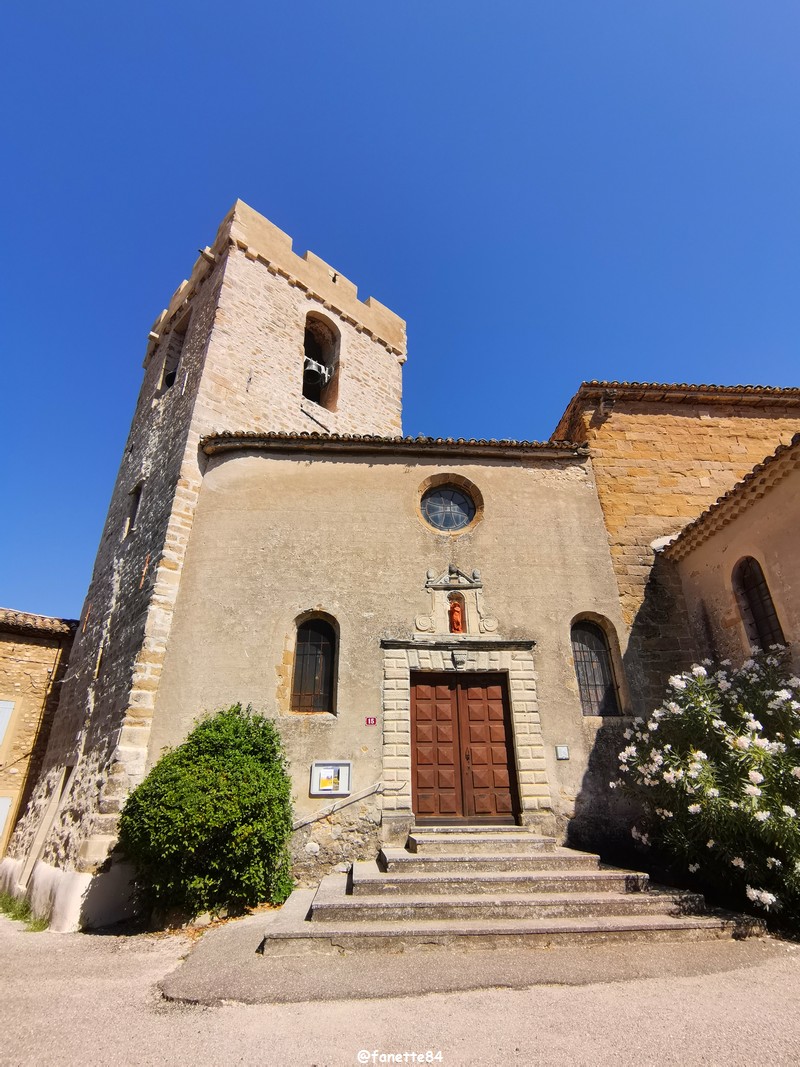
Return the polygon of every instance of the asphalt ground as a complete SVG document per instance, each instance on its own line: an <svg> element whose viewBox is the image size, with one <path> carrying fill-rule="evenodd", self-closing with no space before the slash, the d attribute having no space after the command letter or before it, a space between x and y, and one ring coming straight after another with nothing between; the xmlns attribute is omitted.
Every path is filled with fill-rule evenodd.
<svg viewBox="0 0 800 1067"><path fill-rule="evenodd" d="M0 1064L276 1064L331 1065L365 1063L518 1064L795 1064L800 1062L800 945L767 938L675 944L642 943L504 950L424 949L395 954L377 952L269 958L256 953L266 924L264 914L209 928L195 941L185 933L121 935L28 933L22 925L0 916Z"/></svg>

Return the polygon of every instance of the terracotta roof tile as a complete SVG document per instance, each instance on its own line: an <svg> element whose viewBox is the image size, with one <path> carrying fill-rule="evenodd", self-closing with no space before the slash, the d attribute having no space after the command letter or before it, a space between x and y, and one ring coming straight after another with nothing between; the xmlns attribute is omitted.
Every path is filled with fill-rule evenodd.
<svg viewBox="0 0 800 1067"><path fill-rule="evenodd" d="M17 611L10 609L0 608L0 629L10 629L16 631L21 631L68 636L74 634L78 624L77 620L62 619Z"/></svg>
<svg viewBox="0 0 800 1067"><path fill-rule="evenodd" d="M439 452L473 455L478 454L536 453L581 456L588 454L585 446L565 441L531 442L508 439L471 439L437 438L420 435L416 437L388 437L376 435L342 434L325 434L316 432L268 433L249 432L245 433L220 432L202 437L201 446L206 454L211 455L219 452L249 448L276 449L288 447L302 450L333 451L343 450L360 452L376 450L394 451L402 453Z"/></svg>

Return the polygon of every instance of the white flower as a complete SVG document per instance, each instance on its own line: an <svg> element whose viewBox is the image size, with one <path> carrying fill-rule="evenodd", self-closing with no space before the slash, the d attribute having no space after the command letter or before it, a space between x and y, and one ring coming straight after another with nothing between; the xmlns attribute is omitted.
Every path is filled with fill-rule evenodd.
<svg viewBox="0 0 800 1067"><path fill-rule="evenodd" d="M757 786L751 784L747 784L744 789L745 793L751 796L755 797L761 795L761 789Z"/></svg>
<svg viewBox="0 0 800 1067"><path fill-rule="evenodd" d="M648 729L652 732L658 731L658 722L652 720L647 723Z"/></svg>
<svg viewBox="0 0 800 1067"><path fill-rule="evenodd" d="M693 804L688 807L688 811L693 814L698 814L701 810L701 804Z"/></svg>
<svg viewBox="0 0 800 1067"><path fill-rule="evenodd" d="M800 678L796 676L793 676L788 679L788 684L793 687L796 688L800 687Z"/></svg>
<svg viewBox="0 0 800 1067"><path fill-rule="evenodd" d="M782 862L778 859L773 857L769 857L766 862L768 867L773 868L782 868Z"/></svg>
<svg viewBox="0 0 800 1067"><path fill-rule="evenodd" d="M736 748L743 750L747 750L751 744L751 740L748 736L740 735L742 736L737 736L733 739L733 743Z"/></svg>
<svg viewBox="0 0 800 1067"><path fill-rule="evenodd" d="M689 864L688 869L691 873L695 873L700 869L700 865L698 864L699 863Z"/></svg>
<svg viewBox="0 0 800 1067"><path fill-rule="evenodd" d="M746 894L751 901L760 905L768 910L777 904L777 897L773 894L767 891L754 888L750 886L746 886Z"/></svg>
<svg viewBox="0 0 800 1067"><path fill-rule="evenodd" d="M731 861L731 865L732 865L738 868L744 869L745 865L744 860L740 857L734 857Z"/></svg>
<svg viewBox="0 0 800 1067"><path fill-rule="evenodd" d="M682 691L686 689L687 685L686 681L681 677L676 675L669 678L669 684L671 687Z"/></svg>
<svg viewBox="0 0 800 1067"><path fill-rule="evenodd" d="M792 694L788 689L783 689L775 692L775 700L781 703L792 699Z"/></svg>
<svg viewBox="0 0 800 1067"><path fill-rule="evenodd" d="M740 804L737 802L730 800L732 801L729 801L730 808L734 810L738 810L740 808Z"/></svg>
<svg viewBox="0 0 800 1067"><path fill-rule="evenodd" d="M715 788L709 788L707 791L708 796L715 798L719 797L719 790Z"/></svg>
<svg viewBox="0 0 800 1067"><path fill-rule="evenodd" d="M618 785L617 781L613 781L609 782L609 788L613 790L614 789L616 789Z"/></svg>
<svg viewBox="0 0 800 1067"><path fill-rule="evenodd" d="M758 822L762 823L766 822L770 818L770 814L768 811L760 810L755 813L754 817Z"/></svg>
<svg viewBox="0 0 800 1067"><path fill-rule="evenodd" d="M724 679L719 679L718 683L718 687L723 693L731 689L731 683Z"/></svg>
<svg viewBox="0 0 800 1067"><path fill-rule="evenodd" d="M671 713L676 715L681 714L683 709L675 702L668 702L665 706Z"/></svg>
<svg viewBox="0 0 800 1067"><path fill-rule="evenodd" d="M793 807L788 805L784 805L782 809L784 813L793 818L797 815L796 811Z"/></svg>
<svg viewBox="0 0 800 1067"><path fill-rule="evenodd" d="M707 672L704 666L696 665L691 668L691 673L696 677L707 677Z"/></svg>
<svg viewBox="0 0 800 1067"><path fill-rule="evenodd" d="M750 669L755 666L755 661L751 658L747 660L742 664L742 671L746 671Z"/></svg>
<svg viewBox="0 0 800 1067"><path fill-rule="evenodd" d="M794 767L791 772L794 777L799 778L800 778L800 767Z"/></svg>
<svg viewBox="0 0 800 1067"><path fill-rule="evenodd" d="M756 770L751 770L748 775L751 782L757 785L764 781L764 777L761 773Z"/></svg>
<svg viewBox="0 0 800 1067"><path fill-rule="evenodd" d="M716 729L720 729L724 730L726 726L725 722L720 719L712 719L712 724Z"/></svg>
<svg viewBox="0 0 800 1067"><path fill-rule="evenodd" d="M714 839L710 839L707 841L707 845L706 847L710 849L714 848L716 843Z"/></svg>
<svg viewBox="0 0 800 1067"><path fill-rule="evenodd" d="M701 750L697 750L694 755L696 760L707 760L708 758L705 752Z"/></svg>
<svg viewBox="0 0 800 1067"><path fill-rule="evenodd" d="M629 740L633 737L633 733L631 729L626 729L623 734L624 738L628 740Z"/></svg>

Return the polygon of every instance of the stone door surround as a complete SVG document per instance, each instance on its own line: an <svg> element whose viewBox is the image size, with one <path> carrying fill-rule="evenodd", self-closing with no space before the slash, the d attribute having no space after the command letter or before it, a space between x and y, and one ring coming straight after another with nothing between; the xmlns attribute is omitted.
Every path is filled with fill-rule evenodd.
<svg viewBox="0 0 800 1067"><path fill-rule="evenodd" d="M403 844L416 817L412 806L411 727L411 672L503 673L507 675L513 743L520 794L520 822L549 833L554 824L537 696L533 641L470 639L450 637L439 640L383 639L384 665L382 701L383 713L383 780L384 788L381 836L386 844Z"/></svg>

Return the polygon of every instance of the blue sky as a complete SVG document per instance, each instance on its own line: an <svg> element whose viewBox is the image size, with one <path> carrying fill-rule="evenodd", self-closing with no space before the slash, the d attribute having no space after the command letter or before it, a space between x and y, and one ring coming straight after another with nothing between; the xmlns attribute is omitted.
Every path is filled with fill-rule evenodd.
<svg viewBox="0 0 800 1067"><path fill-rule="evenodd" d="M105 3L12 1L4 5L3 107L3 419L5 426L0 605L72 617L80 610L139 384L148 327L238 196L321 257L408 320L404 423L407 434L545 439L583 378L799 385L800 149L800 7L795 0L576 0L331 2Z"/></svg>

